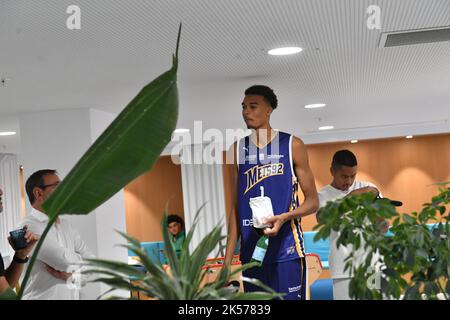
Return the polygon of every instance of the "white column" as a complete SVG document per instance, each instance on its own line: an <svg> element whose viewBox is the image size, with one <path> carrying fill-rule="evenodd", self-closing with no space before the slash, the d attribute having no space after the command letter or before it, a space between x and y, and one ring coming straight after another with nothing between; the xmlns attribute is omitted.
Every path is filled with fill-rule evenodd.
<svg viewBox="0 0 450 320"><path fill-rule="evenodd" d="M91 109L74 109L70 110L59 110L28 113L19 115L22 147L22 152L19 159L24 168L24 176L25 180L35 171L41 169L56 169L61 179L65 177L80 158L105 128L109 125L116 115ZM125 209L123 191L121 191L104 204L89 214L80 216L70 215L65 216L79 232L83 239L94 253L99 257L127 262L127 253L126 249L115 246L126 242L119 236L115 234L115 229L126 233L125 222ZM82 298L87 299L96 299L106 288L97 284L89 284L82 291ZM27 200L27 212L29 212L30 205Z"/></svg>
<svg viewBox="0 0 450 320"><path fill-rule="evenodd" d="M14 252L7 240L10 231L15 230L21 219L20 196L20 190L19 167L17 157L16 155L8 154L0 154L0 188L3 192L2 201L4 211L0 215L0 252L5 260L5 265L8 265Z"/></svg>
<svg viewBox="0 0 450 320"><path fill-rule="evenodd" d="M222 164L205 164L202 158L204 147L203 145L184 145L181 164L184 212L186 229L187 232L191 228L196 214L199 208L205 204L204 208L200 212L198 223L192 240L191 249L195 248L200 242L215 226L222 225L222 234L226 236L226 214L224 194L224 188ZM216 257L219 247L208 256L211 258ZM222 150L217 150L217 152L222 152ZM225 254L222 251L220 255ZM223 245L226 245L224 240Z"/></svg>

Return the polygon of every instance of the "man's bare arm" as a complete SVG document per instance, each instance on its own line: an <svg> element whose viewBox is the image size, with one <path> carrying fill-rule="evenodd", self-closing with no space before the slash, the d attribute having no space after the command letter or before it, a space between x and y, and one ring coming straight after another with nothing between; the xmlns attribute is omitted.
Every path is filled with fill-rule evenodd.
<svg viewBox="0 0 450 320"><path fill-rule="evenodd" d="M347 197L350 196L359 195L371 192L372 193L374 193L377 197L379 194L379 190L376 188L371 186L367 186L367 187L360 188L352 191L347 195Z"/></svg>
<svg viewBox="0 0 450 320"><path fill-rule="evenodd" d="M274 226L273 227L264 229L264 233L269 236L273 236L277 235L282 225L286 222L297 218L306 216L314 213L318 210L319 202L313 174L310 168L306 147L304 144L299 138L293 137L292 150L293 165L295 173L299 181L300 187L304 195L304 202L299 207L292 211L277 215L266 221Z"/></svg>
<svg viewBox="0 0 450 320"><path fill-rule="evenodd" d="M228 151L232 153L233 165L233 179L232 202L232 206L231 211L229 216L228 227L228 231L226 251L224 262L224 265L227 266L231 264L237 242L239 235L238 211L237 207L238 207L237 195L238 191L238 169L236 157L236 148L237 142Z"/></svg>

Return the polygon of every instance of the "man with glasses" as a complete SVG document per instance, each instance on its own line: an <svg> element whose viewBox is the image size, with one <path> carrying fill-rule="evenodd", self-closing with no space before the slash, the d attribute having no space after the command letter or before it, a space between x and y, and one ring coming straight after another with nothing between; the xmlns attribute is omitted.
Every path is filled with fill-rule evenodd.
<svg viewBox="0 0 450 320"><path fill-rule="evenodd" d="M30 279L25 289L23 299L36 300L50 299L51 300L75 300L80 298L79 291L82 282L80 277L79 266L78 264L87 258L94 258L93 254L81 238L79 234L65 218L58 218L48 233L40 250L35 263L31 272ZM26 224L33 233L41 236L48 223L49 219L41 206L50 196L60 182L56 170L52 170L46 169L35 172L27 179L25 187L30 202L33 208L30 213L22 224Z"/></svg>

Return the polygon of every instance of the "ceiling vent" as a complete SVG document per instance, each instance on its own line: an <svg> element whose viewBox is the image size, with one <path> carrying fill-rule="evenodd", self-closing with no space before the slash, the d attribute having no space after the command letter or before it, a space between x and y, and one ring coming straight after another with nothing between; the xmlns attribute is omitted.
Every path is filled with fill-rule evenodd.
<svg viewBox="0 0 450 320"><path fill-rule="evenodd" d="M380 44L379 48L400 46L421 44L428 43L432 43L446 41L450 41L450 25L445 27L441 27L422 29L410 30L404 31L386 32L381 34Z"/></svg>

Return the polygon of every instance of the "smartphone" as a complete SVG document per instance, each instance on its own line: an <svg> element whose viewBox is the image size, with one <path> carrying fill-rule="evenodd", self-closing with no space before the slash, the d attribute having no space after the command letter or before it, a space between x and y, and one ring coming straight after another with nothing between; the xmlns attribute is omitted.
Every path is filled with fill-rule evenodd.
<svg viewBox="0 0 450 320"><path fill-rule="evenodd" d="M28 246L28 244L25 238L26 230L27 229L24 228L20 229L14 230L10 232L10 236L11 240L14 250L19 250L24 248Z"/></svg>

